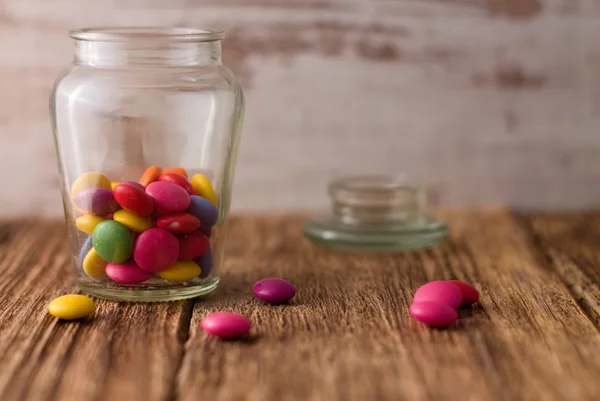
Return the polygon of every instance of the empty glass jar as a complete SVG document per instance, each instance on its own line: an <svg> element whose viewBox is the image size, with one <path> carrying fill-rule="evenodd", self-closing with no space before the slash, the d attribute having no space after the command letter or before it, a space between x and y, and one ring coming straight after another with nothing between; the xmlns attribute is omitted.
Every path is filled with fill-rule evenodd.
<svg viewBox="0 0 600 401"><path fill-rule="evenodd" d="M134 301L164 301L207 295L217 287L227 235L227 217L232 193L231 189L244 107L242 89L234 76L223 64L221 58L222 32L177 28L100 28L71 31L70 36L75 41L75 54L72 63L57 80L51 95L51 115L58 158L61 188L77 284L85 293L104 298Z"/></svg>

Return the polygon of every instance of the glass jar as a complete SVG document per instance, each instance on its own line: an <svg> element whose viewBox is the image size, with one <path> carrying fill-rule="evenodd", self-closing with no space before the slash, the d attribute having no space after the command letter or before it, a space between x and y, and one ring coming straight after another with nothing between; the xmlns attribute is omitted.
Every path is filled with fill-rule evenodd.
<svg viewBox="0 0 600 401"><path fill-rule="evenodd" d="M242 89L234 76L221 62L222 32L177 28L98 28L70 31L75 47L74 61L57 79L50 98L52 124L59 164L60 183L77 285L83 292L102 298L130 301L166 301L207 295L217 287L227 236L227 220L244 106Z"/></svg>

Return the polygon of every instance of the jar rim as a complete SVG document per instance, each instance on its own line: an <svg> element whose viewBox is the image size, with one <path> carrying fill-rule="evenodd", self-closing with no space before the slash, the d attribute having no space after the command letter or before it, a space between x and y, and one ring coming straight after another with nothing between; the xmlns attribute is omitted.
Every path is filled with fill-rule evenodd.
<svg viewBox="0 0 600 401"><path fill-rule="evenodd" d="M182 42L209 42L222 40L225 36L224 31L216 30L208 30L184 27L162 27L152 26L146 27L121 26L117 27L91 27L71 30L68 35L75 40L95 42L125 42L138 41L155 40Z"/></svg>

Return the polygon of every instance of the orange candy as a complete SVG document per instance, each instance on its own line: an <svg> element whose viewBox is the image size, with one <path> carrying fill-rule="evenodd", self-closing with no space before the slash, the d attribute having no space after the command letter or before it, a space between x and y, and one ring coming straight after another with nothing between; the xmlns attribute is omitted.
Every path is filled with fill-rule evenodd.
<svg viewBox="0 0 600 401"><path fill-rule="evenodd" d="M145 171L139 181L140 185L147 186L151 183L157 181L162 172L161 168L157 166L151 166Z"/></svg>
<svg viewBox="0 0 600 401"><path fill-rule="evenodd" d="M175 168L170 168L163 171L164 174L170 174L168 173L177 174L186 178L187 179L188 177L187 172L182 168L177 167Z"/></svg>

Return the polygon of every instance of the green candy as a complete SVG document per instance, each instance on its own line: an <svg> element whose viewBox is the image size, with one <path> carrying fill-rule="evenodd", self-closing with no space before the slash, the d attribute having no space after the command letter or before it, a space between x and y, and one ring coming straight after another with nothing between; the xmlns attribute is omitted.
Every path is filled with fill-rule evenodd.
<svg viewBox="0 0 600 401"><path fill-rule="evenodd" d="M129 230L122 224L112 220L107 220L97 224L92 233L92 243L94 248L100 257L107 262L112 263L122 263L126 261L131 257L133 246L133 237Z"/></svg>

